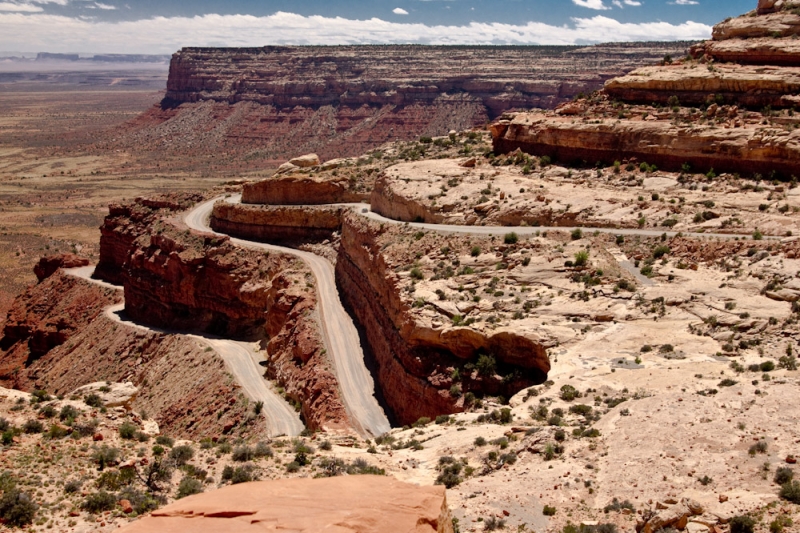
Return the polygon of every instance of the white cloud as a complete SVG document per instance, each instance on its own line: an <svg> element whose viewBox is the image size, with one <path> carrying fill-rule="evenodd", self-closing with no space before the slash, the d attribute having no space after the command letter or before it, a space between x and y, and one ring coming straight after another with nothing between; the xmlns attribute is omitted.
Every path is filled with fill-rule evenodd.
<svg viewBox="0 0 800 533"><path fill-rule="evenodd" d="M596 10L606 10L611 9L603 4L603 0L572 0L574 4L578 5L578 6Z"/></svg>
<svg viewBox="0 0 800 533"><path fill-rule="evenodd" d="M642 2L635 0L624 0L624 4L626 5L633 6L641 6L642 4Z"/></svg>
<svg viewBox="0 0 800 533"><path fill-rule="evenodd" d="M670 4L677 5L699 5L699 2L695 0L676 0L673 2L669 2Z"/></svg>
<svg viewBox="0 0 800 533"><path fill-rule="evenodd" d="M104 4L100 2L95 2L94 5L97 8L103 10L116 10L116 7L112 5Z"/></svg>
<svg viewBox="0 0 800 533"><path fill-rule="evenodd" d="M393 13L399 15L407 15L410 13L409 12L402 8L398 7L392 10Z"/></svg>
<svg viewBox="0 0 800 533"><path fill-rule="evenodd" d="M171 53L185 46L246 46L318 44L324 45L347 44L415 43L426 44L553 44L560 45L620 41L685 40L704 40L711 36L711 26L690 21L680 24L662 22L640 23L623 23L608 17L598 15L592 18L574 18L569 25L556 26L534 21L519 25L496 23L474 23L458 26L431 26L419 23L396 23L375 18L367 20L352 20L339 17L305 16L289 13L279 12L265 17L213 14L191 17L160 17L134 21L112 22L93 19L80 19L48 14L0 13L0 49L18 49L22 46L31 51L131 53Z"/></svg>
<svg viewBox="0 0 800 533"><path fill-rule="evenodd" d="M44 9L36 5L30 4L21 4L10 2L0 2L0 12L40 12Z"/></svg>

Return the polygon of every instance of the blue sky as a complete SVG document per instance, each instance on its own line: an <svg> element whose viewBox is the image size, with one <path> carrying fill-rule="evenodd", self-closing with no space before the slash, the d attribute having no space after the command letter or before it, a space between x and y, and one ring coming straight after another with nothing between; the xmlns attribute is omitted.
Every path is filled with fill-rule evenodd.
<svg viewBox="0 0 800 533"><path fill-rule="evenodd" d="M190 2L178 0L0 0L0 50L81 52L152 53L170 53L183 46L257 46L271 44L343 44L413 42L438 44L583 44L608 41L645 40L703 39L709 37L712 25L727 17L741 14L754 8L757 0L352 0L232 0L205 0Z"/></svg>

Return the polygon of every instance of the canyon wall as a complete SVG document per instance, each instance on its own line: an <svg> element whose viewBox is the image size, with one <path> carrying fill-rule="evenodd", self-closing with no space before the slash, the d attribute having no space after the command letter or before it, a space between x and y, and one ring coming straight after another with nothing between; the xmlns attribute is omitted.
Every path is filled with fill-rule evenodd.
<svg viewBox="0 0 800 533"><path fill-rule="evenodd" d="M511 396L525 387L544 381L550 368L545 343L540 340L504 331L489 333L468 327L430 327L418 321L413 315L411 302L404 299L400 280L385 248L390 232L404 230L369 221L353 213L345 213L343 220L341 244L336 265L336 277L343 300L359 323L377 368L377 380L385 400L399 423L408 425L421 417L429 417L464 410L465 393ZM460 394L451 394L454 369L460 369L469 361L477 359L481 353L494 355L499 363L514 369L513 378L503 379L493 376L483 376L476 372L464 373L459 385Z"/></svg>
<svg viewBox="0 0 800 533"><path fill-rule="evenodd" d="M120 280L125 290L125 311L133 320L156 327L185 331L205 331L228 337L263 338L268 360L267 374L284 388L286 396L300 405L305 422L311 429L348 426L347 418L318 328L314 292L309 290L312 274L302 263L288 255L244 249L233 245L228 238L189 231L168 207L145 200L137 200L134 204L113 207L102 230L101 257L105 259L104 268L95 272L103 277L110 271L114 280Z"/></svg>
<svg viewBox="0 0 800 533"><path fill-rule="evenodd" d="M303 243L320 242L330 239L340 227L343 207L303 207L233 204L222 201L215 204L210 222L212 228L216 231L246 239L277 244L296 246Z"/></svg>
<svg viewBox="0 0 800 533"><path fill-rule="evenodd" d="M600 89L605 81L668 55L683 56L690 43L623 43L591 47L529 46L381 46L280 47L227 49L209 48L184 48L173 57L165 100L123 127L111 138L98 141L98 148L148 153L161 172L191 164L202 171L256 171L276 167L292 156L315 152L325 160L364 154L388 142L440 135L484 125L504 111L534 107L551 108L578 95Z"/></svg>
<svg viewBox="0 0 800 533"><path fill-rule="evenodd" d="M231 434L245 437L261 435L262 425L256 423L249 414L252 410L243 399L241 391L228 373L223 361L201 343L184 336L162 334L123 326L105 316L103 308L121 301L121 291L104 287L58 271L18 296L8 316L0 348L0 379L4 386L26 390L43 389L53 394L67 394L85 384L99 381L132 382L140 389L130 406L138 412L145 412L158 423L162 432L176 437L196 439Z"/></svg>

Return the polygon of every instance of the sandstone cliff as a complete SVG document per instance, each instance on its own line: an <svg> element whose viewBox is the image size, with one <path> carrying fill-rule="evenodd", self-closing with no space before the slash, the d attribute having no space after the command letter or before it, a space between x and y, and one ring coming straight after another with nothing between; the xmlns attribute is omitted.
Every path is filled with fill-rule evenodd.
<svg viewBox="0 0 800 533"><path fill-rule="evenodd" d="M154 172L189 166L201 172L244 172L276 167L288 158L313 151L325 160L368 153L386 142L446 134L485 124L503 111L533 107L551 108L579 94L597 90L609 79L668 55L682 56L690 43L624 43L594 47L436 47L414 46L275 47L237 49L185 48L173 56L165 101L120 129L112 138L99 141L98 148L145 152Z"/></svg>
<svg viewBox="0 0 800 533"><path fill-rule="evenodd" d="M577 121L571 118L551 113L521 113L507 120L500 120L491 126L495 151L499 153L508 153L518 149L531 154L548 157L566 164L585 166L600 162L605 165L632 158L669 170L681 170L686 164L695 171L707 172L711 170L745 174L782 175L787 178L797 173L800 162L800 132L775 125L763 125L761 116L757 114L751 124L745 124L738 118L738 126L717 127L716 120L698 124L699 115L690 123L675 123L673 115L669 114L660 119L653 114L655 110L651 108L642 110L636 119L620 120L611 117ZM726 115L720 119L735 121Z"/></svg>
<svg viewBox="0 0 800 533"><path fill-rule="evenodd" d="M403 229L371 222L355 214L349 213L343 217L342 239L336 267L336 275L343 299L363 329L366 341L377 366L377 379L386 402L400 423L407 424L425 416L429 417L464 410L466 393L510 396L525 387L543 381L550 367L546 351L547 341L534 334L520 334L511 330L488 331L469 326L465 327L436 325L414 316L411 299L404 297L403 282L398 274L403 258L392 255L392 243L396 244ZM486 375L469 370L481 354L490 355L506 370L506 379L494 374ZM424 250L429 250L432 244L426 244ZM454 378L459 373L463 378Z"/></svg>
<svg viewBox="0 0 800 533"><path fill-rule="evenodd" d="M325 427L347 427L347 417L339 395L337 382L330 369L316 321L314 292L308 290L311 273L290 255L270 254L235 247L227 238L189 232L172 218L169 210L145 208L151 201L137 200L136 204L113 208L102 231L101 250L108 266L99 273L102 277L111 269L113 279L120 280L125 289L126 312L134 320L157 327L186 331L206 331L225 336L265 338L269 364L266 372L285 389L287 396L300 405L306 424L313 429ZM122 253L120 243L129 243Z"/></svg>
<svg viewBox="0 0 800 533"><path fill-rule="evenodd" d="M214 207L211 220L211 226L215 231L247 239L277 244L296 245L312 242L319 242L332 238L334 232L338 231L341 225L341 215L343 208L331 207L319 207L313 208L235 204L219 201Z"/></svg>
<svg viewBox="0 0 800 533"><path fill-rule="evenodd" d="M67 394L79 387L95 381L131 381L141 389L130 406L138 412L145 412L158 423L163 433L186 438L216 436L233 431L242 436L260 434L262 426L250 420L248 407L238 387L227 372L223 361L201 343L183 336L165 335L122 326L105 317L102 309L119 301L122 291L101 287L59 271L19 296L9 314L0 352L2 383L24 390L44 389L53 394Z"/></svg>

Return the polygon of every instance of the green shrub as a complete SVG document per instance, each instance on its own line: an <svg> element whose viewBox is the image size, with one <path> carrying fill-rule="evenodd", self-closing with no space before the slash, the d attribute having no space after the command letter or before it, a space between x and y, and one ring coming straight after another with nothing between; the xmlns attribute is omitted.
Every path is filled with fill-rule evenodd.
<svg viewBox="0 0 800 533"><path fill-rule="evenodd" d="M129 486L122 489L116 496L118 501L123 499L128 500L136 513L140 515L150 512L158 508L159 504L151 494L147 493Z"/></svg>
<svg viewBox="0 0 800 533"><path fill-rule="evenodd" d="M66 482L64 486L64 492L67 494L72 494L78 492L81 488L83 484L82 480L78 479L74 479Z"/></svg>
<svg viewBox="0 0 800 533"><path fill-rule="evenodd" d="M796 504L800 504L800 482L793 480L782 485L779 494L781 498Z"/></svg>
<svg viewBox="0 0 800 533"><path fill-rule="evenodd" d="M574 266L581 267L585 266L588 262L589 256L589 252L586 250L580 250L574 254Z"/></svg>
<svg viewBox="0 0 800 533"><path fill-rule="evenodd" d="M198 480L192 477L186 476L185 475L179 484L176 496L176 499L180 499L185 497L203 492L203 484Z"/></svg>
<svg viewBox="0 0 800 533"><path fill-rule="evenodd" d="M173 447L174 445L174 439L168 436L164 435L160 435L156 437L156 443L163 446Z"/></svg>
<svg viewBox="0 0 800 533"><path fill-rule="evenodd" d="M245 462L250 461L255 457L254 451L252 448L246 445L234 447L232 454L232 460L239 462Z"/></svg>
<svg viewBox="0 0 800 533"><path fill-rule="evenodd" d="M95 448L92 454L92 459L98 466L101 471L107 466L114 464L118 459L120 455L120 450L106 445L101 446L103 447Z"/></svg>
<svg viewBox="0 0 800 533"><path fill-rule="evenodd" d="M792 469L787 467L779 467L776 471L774 478L775 483L782 485L786 483L791 482L794 474Z"/></svg>
<svg viewBox="0 0 800 533"><path fill-rule="evenodd" d="M119 428L119 434L122 439L133 439L138 429L136 425L126 420Z"/></svg>
<svg viewBox="0 0 800 533"><path fill-rule="evenodd" d="M100 397L96 394L92 393L84 397L84 401L89 407L99 408L103 406L103 403Z"/></svg>
<svg viewBox="0 0 800 533"><path fill-rule="evenodd" d="M484 446L488 443L487 442L485 438L481 436L480 436L475 439L474 444L476 446L480 447Z"/></svg>
<svg viewBox="0 0 800 533"><path fill-rule="evenodd" d="M752 517L745 515L739 515L733 517L730 521L730 533L754 533L755 521Z"/></svg>
<svg viewBox="0 0 800 533"><path fill-rule="evenodd" d="M508 245L515 244L518 242L518 235L514 232L509 233L505 234L504 239L504 243Z"/></svg>
<svg viewBox="0 0 800 533"><path fill-rule="evenodd" d="M578 240L582 238L583 234L581 228L574 228L576 229L572 230L571 235L572 240Z"/></svg>
<svg viewBox="0 0 800 533"><path fill-rule="evenodd" d="M35 434L42 433L44 429L43 423L38 420L34 419L30 419L25 422L23 426L24 432L28 434Z"/></svg>
<svg viewBox="0 0 800 533"><path fill-rule="evenodd" d="M476 257L480 255L481 253L481 248L477 246L473 246L471 249L470 253L472 257Z"/></svg>
<svg viewBox="0 0 800 533"><path fill-rule="evenodd" d="M670 247L666 245L659 245L654 249L653 254L652 254L655 259L658 259L670 253Z"/></svg>
<svg viewBox="0 0 800 533"><path fill-rule="evenodd" d="M566 384L561 387L559 395L560 398L565 401L570 402L579 397L580 397L580 393L576 388L571 385Z"/></svg>
<svg viewBox="0 0 800 533"><path fill-rule="evenodd" d="M542 511L545 516L553 516L555 515L557 511L555 507L546 505L543 507L543 511Z"/></svg>
<svg viewBox="0 0 800 533"><path fill-rule="evenodd" d="M476 370L477 368L479 374L486 376L491 376L495 374L496 370L496 360L492 355L484 354L479 355L477 363L475 365Z"/></svg>
<svg viewBox="0 0 800 533"><path fill-rule="evenodd" d="M182 445L173 448L170 453L170 458L174 461L176 465L181 466L185 464L194 457L195 452L191 446L187 445Z"/></svg>
<svg viewBox="0 0 800 533"><path fill-rule="evenodd" d="M5 491L2 498L0 498L0 516L5 524L14 527L23 527L33 522L38 507L33 501L29 494L22 492L14 487L9 490Z"/></svg>
<svg viewBox="0 0 800 533"><path fill-rule="evenodd" d="M94 514L112 510L116 507L117 500L115 496L103 490L101 490L96 493L88 495L81 505L82 508L88 512Z"/></svg>

